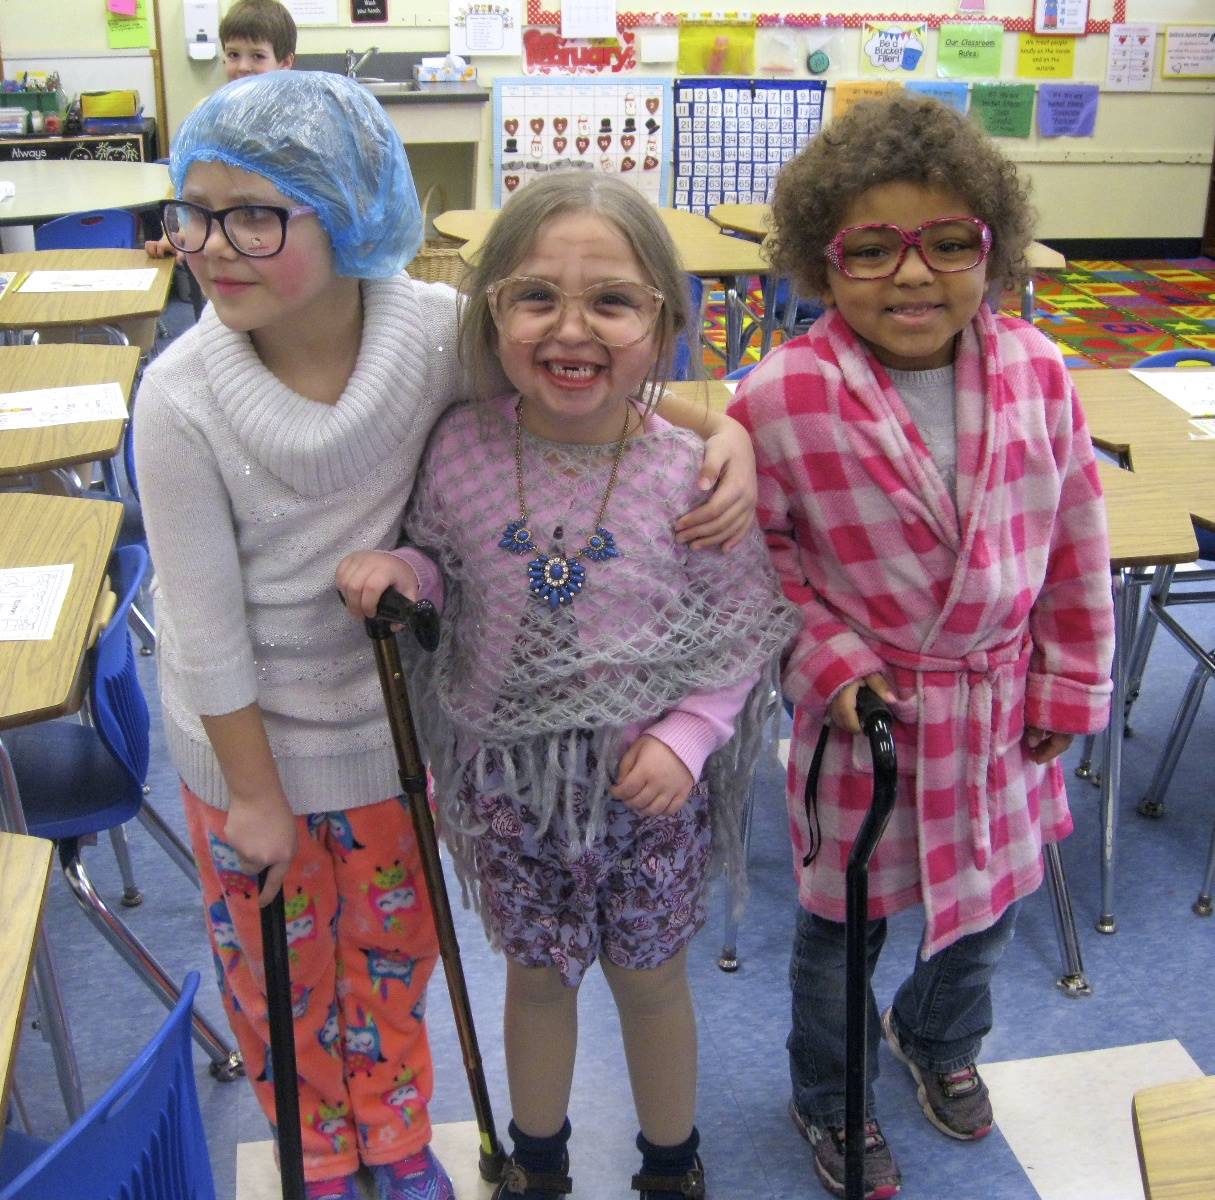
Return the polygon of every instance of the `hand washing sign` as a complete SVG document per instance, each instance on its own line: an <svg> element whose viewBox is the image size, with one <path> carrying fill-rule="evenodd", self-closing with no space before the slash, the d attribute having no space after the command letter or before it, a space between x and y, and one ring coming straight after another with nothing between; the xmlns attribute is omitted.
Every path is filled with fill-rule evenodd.
<svg viewBox="0 0 1215 1200"><path fill-rule="evenodd" d="M862 33L860 66L863 74L887 77L914 72L920 67L928 37L928 23L880 22L866 21Z"/></svg>

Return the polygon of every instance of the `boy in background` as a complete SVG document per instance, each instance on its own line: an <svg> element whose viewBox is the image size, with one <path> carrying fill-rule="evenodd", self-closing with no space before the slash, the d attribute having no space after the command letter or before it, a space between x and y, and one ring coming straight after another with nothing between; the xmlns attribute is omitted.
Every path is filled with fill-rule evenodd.
<svg viewBox="0 0 1215 1200"><path fill-rule="evenodd" d="M263 72L291 69L294 63L297 40L297 28L291 13L277 0L237 0L225 14L219 25L219 40L222 48L226 82ZM162 236L145 242L145 249L149 256L159 258L175 253L167 239ZM201 296L191 278L191 293L196 302L196 313L201 310ZM178 262L184 262L183 256L178 254Z"/></svg>

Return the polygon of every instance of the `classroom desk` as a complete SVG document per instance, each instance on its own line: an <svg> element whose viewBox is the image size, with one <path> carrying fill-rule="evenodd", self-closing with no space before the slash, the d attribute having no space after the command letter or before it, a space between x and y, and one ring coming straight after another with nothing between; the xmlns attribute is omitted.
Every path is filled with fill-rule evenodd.
<svg viewBox="0 0 1215 1200"><path fill-rule="evenodd" d="M65 344L0 348L0 408L5 402L3 393L111 382L117 382L128 405L140 354L139 348ZM121 445L125 421L115 420L0 431L0 477L26 475L114 457Z"/></svg>
<svg viewBox="0 0 1215 1200"><path fill-rule="evenodd" d="M1110 527L1116 634L1111 720L1105 740L1104 764L1101 774L1101 911L1096 929L1107 934L1117 931L1113 907L1116 831L1125 705L1129 687L1142 666L1131 656L1138 616L1137 591L1147 580L1143 567L1156 567L1155 579L1167 581L1176 565L1197 560L1193 520L1215 528L1215 443L1190 441L1186 413L1124 370L1079 370L1071 374L1095 444L1127 462L1133 470L1101 469ZM1090 764L1084 761L1079 772L1086 775Z"/></svg>
<svg viewBox="0 0 1215 1200"><path fill-rule="evenodd" d="M1142 1089L1134 1094L1132 1105L1132 1119L1146 1200L1210 1200L1215 1194L1215 1077L1209 1077Z"/></svg>
<svg viewBox="0 0 1215 1200"><path fill-rule="evenodd" d="M727 372L734 371L741 361L744 330L748 316L763 328L764 320L746 306L747 280L754 275L764 279L765 313L771 313L773 307L769 284L770 266L755 243L723 236L713 223L701 215L671 208L659 208L658 212L678 251L685 271L698 277L721 279L725 292L726 318L726 340L725 363ZM434 228L444 236L463 242L461 257L470 262L497 215L498 210L450 210L434 217Z"/></svg>
<svg viewBox="0 0 1215 1200"><path fill-rule="evenodd" d="M0 225L37 224L68 214L108 208L140 210L153 208L173 194L168 169L163 164L153 164L69 159L58 161L13 161L0 163L0 180L15 183L15 196L0 202Z"/></svg>
<svg viewBox="0 0 1215 1200"><path fill-rule="evenodd" d="M52 639L44 641L0 641L0 731L76 711L82 699L81 678L85 653L94 631L108 563L122 521L122 505L104 500L51 496L34 493L0 493L0 568L71 562L74 570ZM42 1013L68 1115L73 1120L83 1112L83 1093L50 954L44 935L35 954L35 979ZM25 833L25 825L11 764L0 738L0 831Z"/></svg>
<svg viewBox="0 0 1215 1200"><path fill-rule="evenodd" d="M175 266L174 258L151 259L143 250L90 249L24 252L0 255L0 272L44 270L101 270L154 268L157 273L150 288L140 291L26 293L10 288L0 300L0 331L15 331L27 329L66 329L88 325L117 325L141 322L143 328L130 339L150 348L156 320L167 304Z"/></svg>
<svg viewBox="0 0 1215 1200"><path fill-rule="evenodd" d="M7 1106L27 988L34 960L39 928L53 857L53 843L47 840L0 831L0 1143L3 1139Z"/></svg>

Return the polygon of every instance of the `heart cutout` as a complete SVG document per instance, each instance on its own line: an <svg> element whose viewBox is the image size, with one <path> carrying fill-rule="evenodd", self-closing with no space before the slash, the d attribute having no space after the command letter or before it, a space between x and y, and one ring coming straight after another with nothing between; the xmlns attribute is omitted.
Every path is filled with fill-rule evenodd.
<svg viewBox="0 0 1215 1200"><path fill-rule="evenodd" d="M553 146L556 153L560 154L564 152L568 143L566 138L561 136L557 136L553 138Z"/></svg>
<svg viewBox="0 0 1215 1200"><path fill-rule="evenodd" d="M589 147L590 141L589 137L580 136L576 138L575 144L579 154L585 154Z"/></svg>
<svg viewBox="0 0 1215 1200"><path fill-rule="evenodd" d="M540 117L535 117L530 120L530 126L533 132L537 134L541 133L544 127L544 118Z"/></svg>
<svg viewBox="0 0 1215 1200"><path fill-rule="evenodd" d="M643 165L643 169L649 171L658 167L658 159L651 155L647 155L644 160Z"/></svg>
<svg viewBox="0 0 1215 1200"><path fill-rule="evenodd" d="M630 151L632 149L635 142L635 136L631 134L623 134L620 139L622 148L626 151Z"/></svg>
<svg viewBox="0 0 1215 1200"><path fill-rule="evenodd" d="M553 124L555 129L558 134L562 134L566 131L568 124L568 119L563 116L554 117Z"/></svg>
<svg viewBox="0 0 1215 1200"><path fill-rule="evenodd" d="M610 146L612 138L610 134L602 134L597 137L597 144L601 151L607 151Z"/></svg>
<svg viewBox="0 0 1215 1200"><path fill-rule="evenodd" d="M520 181L519 176L511 174L504 177L504 183L508 191L513 192L517 187Z"/></svg>
<svg viewBox="0 0 1215 1200"><path fill-rule="evenodd" d="M516 135L519 127L519 121L515 118L507 118L504 123L504 127L507 134L512 137Z"/></svg>
<svg viewBox="0 0 1215 1200"><path fill-rule="evenodd" d="M626 156L621 160L620 167L621 172L631 171L636 165L636 164L633 158Z"/></svg>
<svg viewBox="0 0 1215 1200"><path fill-rule="evenodd" d="M659 106L660 100L658 97L648 97L645 102L646 107L649 113L653 114L657 112Z"/></svg>

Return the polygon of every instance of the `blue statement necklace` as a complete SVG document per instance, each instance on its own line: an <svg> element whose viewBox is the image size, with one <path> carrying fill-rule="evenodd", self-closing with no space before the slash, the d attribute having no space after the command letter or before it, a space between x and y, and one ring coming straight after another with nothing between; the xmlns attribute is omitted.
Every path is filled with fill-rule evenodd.
<svg viewBox="0 0 1215 1200"><path fill-rule="evenodd" d="M530 529L523 472L523 427L521 399L516 408L515 469L520 517L508 523L499 540L499 548L518 555L537 554L527 565L530 593L554 612L560 607L570 605L585 586L586 574L582 560L601 563L620 556L613 534L601 524L616 482L628 431L629 410L626 404L624 424L616 445L610 476L590 533L583 547L571 555L539 552Z"/></svg>

